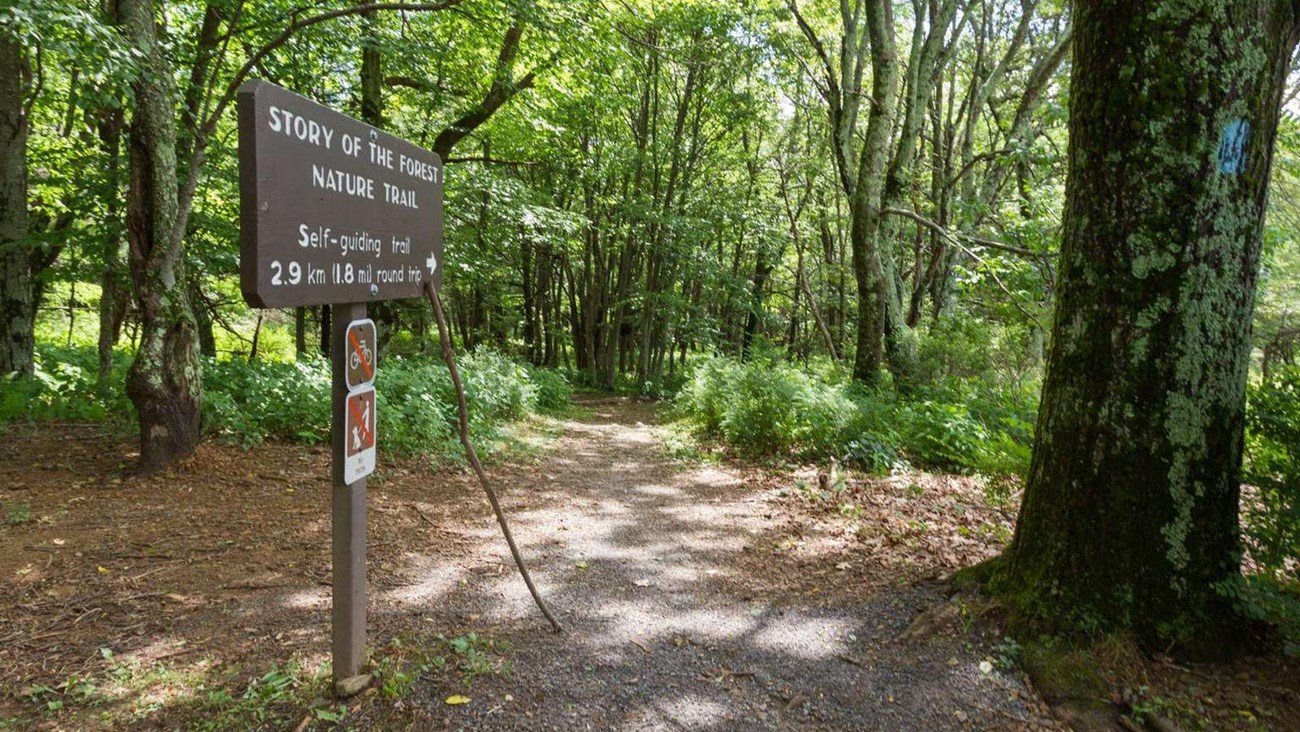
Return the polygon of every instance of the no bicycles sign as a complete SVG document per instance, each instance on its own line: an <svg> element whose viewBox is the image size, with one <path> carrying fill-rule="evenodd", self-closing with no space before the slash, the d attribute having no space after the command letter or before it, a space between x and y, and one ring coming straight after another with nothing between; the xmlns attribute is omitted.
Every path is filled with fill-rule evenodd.
<svg viewBox="0 0 1300 732"><path fill-rule="evenodd" d="M348 325L345 351L348 355L347 359L346 382L348 390L352 391L373 383L375 374L376 328L373 320L368 318L353 321Z"/></svg>

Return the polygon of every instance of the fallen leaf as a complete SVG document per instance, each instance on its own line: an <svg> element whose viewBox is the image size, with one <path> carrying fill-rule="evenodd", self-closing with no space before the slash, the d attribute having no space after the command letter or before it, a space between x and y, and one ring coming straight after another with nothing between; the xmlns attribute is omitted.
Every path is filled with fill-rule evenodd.
<svg viewBox="0 0 1300 732"><path fill-rule="evenodd" d="M453 695L446 698L445 704L450 705L462 705L467 704L471 701L469 697L461 695Z"/></svg>
<svg viewBox="0 0 1300 732"><path fill-rule="evenodd" d="M979 666L980 672L987 675L991 673L993 669L992 663L986 660L980 663Z"/></svg>
<svg viewBox="0 0 1300 732"><path fill-rule="evenodd" d="M648 587L651 585L651 581L648 579L638 579L640 580L635 580L633 584L638 587Z"/></svg>
<svg viewBox="0 0 1300 732"><path fill-rule="evenodd" d="M97 566L97 571L102 574L106 574L110 571L109 570L103 566Z"/></svg>
<svg viewBox="0 0 1300 732"><path fill-rule="evenodd" d="M583 560L578 560L574 565L576 569L580 570L584 570L588 568L588 563Z"/></svg>

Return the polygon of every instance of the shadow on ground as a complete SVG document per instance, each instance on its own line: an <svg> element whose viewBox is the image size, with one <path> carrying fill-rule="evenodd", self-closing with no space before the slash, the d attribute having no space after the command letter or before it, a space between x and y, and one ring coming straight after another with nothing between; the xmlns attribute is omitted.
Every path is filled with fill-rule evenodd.
<svg viewBox="0 0 1300 732"><path fill-rule="evenodd" d="M370 502L371 644L381 649L392 639L485 632L509 647L505 673L480 675L469 684L455 672L428 675L396 701L374 692L355 699L342 726L359 728L568 729L943 729L1053 726L1019 675L980 668L997 640L978 627L913 643L895 640L920 612L944 598L938 587L924 583L867 581L868 572L836 571L844 556L795 556L785 549L793 530L769 477L725 467L673 463L658 448L651 406L624 400L587 402L588 417L568 421L552 450L537 462L490 470L540 588L568 630L552 635L519 582L480 490L463 474L439 473L413 462L385 465L372 483ZM272 444L249 451L207 444L193 461L151 480L120 477L131 456L123 438L70 432L70 428L11 433L0 450L0 501L25 507L31 517L0 534L0 637L0 720L59 728L219 725L222 699L260 694L271 668L322 684L327 675L329 591L328 454L324 449ZM328 726L323 716L270 704L269 718L319 728ZM465 706L443 703L451 693L471 697Z"/></svg>

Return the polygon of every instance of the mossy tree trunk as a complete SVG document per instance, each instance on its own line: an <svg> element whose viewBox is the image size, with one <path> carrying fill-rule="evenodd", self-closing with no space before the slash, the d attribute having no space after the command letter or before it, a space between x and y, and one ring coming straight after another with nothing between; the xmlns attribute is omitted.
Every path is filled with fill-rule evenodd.
<svg viewBox="0 0 1300 732"><path fill-rule="evenodd" d="M16 40L0 36L0 376L13 372L30 376L34 367L34 325L35 305L30 248L25 239L28 233L26 145L29 131L26 103L27 81L30 74L21 46Z"/></svg>
<svg viewBox="0 0 1300 732"><path fill-rule="evenodd" d="M900 67L894 35L893 4L884 0L840 4L838 53L831 52L801 12L797 0L787 0L787 5L821 64L819 90L826 103L831 153L841 189L847 203L849 223L847 239L852 256L852 272L857 288L857 326L852 374L855 380L870 384L880 379L883 362L887 291L880 242L883 215L884 177L889 156L890 140L896 116ZM859 129L858 120L864 99L868 104L866 130ZM872 83L869 92L863 84L868 77Z"/></svg>
<svg viewBox="0 0 1300 732"><path fill-rule="evenodd" d="M143 67L135 86L135 106L130 130L129 153L130 176L127 217L130 269L140 321L140 344L128 376L127 391L139 415L141 444L140 470L151 473L192 452L199 439L201 390L195 320L190 306L181 248L183 225L178 202L177 147L174 95L170 71L157 42L153 0L122 0L120 6L125 36L143 55Z"/></svg>
<svg viewBox="0 0 1300 732"><path fill-rule="evenodd" d="M1037 441L1014 540L996 586L1029 614L1053 623L1130 629L1150 644L1177 643L1190 654L1225 647L1221 633L1241 627L1214 585L1240 573L1238 502L1251 319L1269 171L1282 91L1295 38L1295 6L1275 0L1165 0L1143 3L1110 1L1075 2L1068 183L1060 271L1061 285L1037 429Z"/></svg>

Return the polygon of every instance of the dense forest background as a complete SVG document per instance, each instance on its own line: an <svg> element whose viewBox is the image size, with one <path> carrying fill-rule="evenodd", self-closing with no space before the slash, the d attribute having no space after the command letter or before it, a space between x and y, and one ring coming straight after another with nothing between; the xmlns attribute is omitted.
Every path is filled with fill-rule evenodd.
<svg viewBox="0 0 1300 732"><path fill-rule="evenodd" d="M443 292L457 345L473 356L468 370L479 429L542 405L561 409L573 386L669 398L704 433L742 452L844 462L883 472L903 463L987 475L991 491L1010 501L1027 470L1056 292L1067 169L1071 17L1057 0L911 0L905 3L460 1L431 3L59 2L16 0L0 11L3 304L2 419L165 420L201 408L205 433L251 442L270 436L317 441L328 431L328 313L320 308L254 312L239 296L235 89L249 77L270 80L440 153L446 164L446 247ZM1300 535L1297 458L1300 322L1300 127L1294 83L1286 89L1277 138L1253 327L1247 448L1252 562L1293 582ZM377 304L386 449L414 452L451 445L452 405L423 302ZM165 417L140 407L171 399Z"/></svg>

